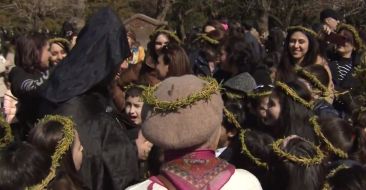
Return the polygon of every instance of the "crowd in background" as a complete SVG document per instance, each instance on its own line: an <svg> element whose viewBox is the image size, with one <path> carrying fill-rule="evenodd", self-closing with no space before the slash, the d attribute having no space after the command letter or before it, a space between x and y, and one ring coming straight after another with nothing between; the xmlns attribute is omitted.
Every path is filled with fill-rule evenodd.
<svg viewBox="0 0 366 190"><path fill-rule="evenodd" d="M268 33L259 35L255 21L210 20L196 33L189 34L184 42L167 26L160 26L150 36L150 40L145 49L132 29L124 27L119 18L107 7L92 16L82 29L65 24L63 36L55 37L37 33L23 34L17 37L0 59L2 109L4 118L0 123L0 189L8 190L29 189L54 189L58 190L101 189L185 189L312 190L366 190L366 92L366 34L344 21L334 9L324 9L320 15L319 24L313 26L301 25L291 26L285 29L277 27L270 28Z"/></svg>

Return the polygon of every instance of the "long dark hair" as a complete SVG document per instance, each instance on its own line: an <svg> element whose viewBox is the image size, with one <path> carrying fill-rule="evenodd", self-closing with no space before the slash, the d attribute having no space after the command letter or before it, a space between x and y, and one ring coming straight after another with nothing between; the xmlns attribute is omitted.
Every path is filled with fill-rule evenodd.
<svg viewBox="0 0 366 190"><path fill-rule="evenodd" d="M312 114L312 111L293 99L292 97L285 92L283 90L281 87L276 86L273 92L278 96L281 107L280 115L274 130L274 134L276 137L280 137L292 135L297 135L303 137L308 140L312 142L316 142L315 134L312 128L310 127L309 120ZM304 84L299 81L294 81L286 84L291 88L303 99L307 101L311 101L311 94L304 85Z"/></svg>
<svg viewBox="0 0 366 190"><path fill-rule="evenodd" d="M27 187L35 185L41 182L48 174L50 169L51 163L51 158L46 154L27 142L13 142L0 151L0 189L13 190L25 189Z"/></svg>
<svg viewBox="0 0 366 190"><path fill-rule="evenodd" d="M169 65L169 69L167 75L167 77L174 76L181 76L187 74L191 74L192 72L190 61L184 49L178 45L173 43L167 45L162 48L162 53L164 64Z"/></svg>
<svg viewBox="0 0 366 190"><path fill-rule="evenodd" d="M318 56L319 54L319 44L316 38L310 34L306 32L304 32L300 30L289 30L284 43L284 47L283 52L280 63L277 69L277 74L276 78L279 80L284 81L290 81L294 79L295 77L294 71L295 65L294 61L289 49L289 45L291 36L296 32L301 32L307 36L309 42L308 51L305 56L303 60L300 64L300 66L304 67L310 65L315 64Z"/></svg>
<svg viewBox="0 0 366 190"><path fill-rule="evenodd" d="M298 189L315 190L319 190L323 185L325 178L325 167L323 163L319 164L311 165L304 165L293 162L288 160L284 161L278 157L274 157L271 167L271 189L276 190L294 190ZM300 157L312 158L316 156L316 151L311 143L302 139L303 138L296 137L288 141L288 142L282 149L287 153Z"/></svg>
<svg viewBox="0 0 366 190"><path fill-rule="evenodd" d="M29 137L29 141L34 145L45 152L50 156L52 156L56 149L57 143L64 137L63 130L63 125L58 122L54 121L50 121L42 125L36 125L30 132ZM83 184L80 178L77 173L73 160L72 155L72 145L63 157L57 170L55 179L50 183L48 187L55 189L62 186L67 188L72 190L83 189Z"/></svg>
<svg viewBox="0 0 366 190"><path fill-rule="evenodd" d="M328 117L330 118L326 118L318 119L321 126L321 130L325 137L330 141L333 146L347 153L351 151L352 147L353 147L354 129L349 123L344 120L340 118L332 117ZM335 155L331 155L331 159L335 157Z"/></svg>
<svg viewBox="0 0 366 190"><path fill-rule="evenodd" d="M41 59L42 53L42 49L48 42L47 43L47 39L44 35L38 34L28 34L30 35L26 35L19 37L16 41L16 46L15 50L16 50L14 59L15 65L16 65L24 69L26 72L33 73L38 70L40 70L39 66Z"/></svg>
<svg viewBox="0 0 366 190"><path fill-rule="evenodd" d="M169 41L169 44L179 44L179 42L173 37L168 33L163 31L159 31L154 33L150 36L150 40L147 45L147 51L148 55L150 55L153 59L153 61L157 62L158 56L157 52L155 50L155 41L160 34L162 34L166 35ZM163 29L169 31L169 28L167 27L162 27L159 29Z"/></svg>
<svg viewBox="0 0 366 190"><path fill-rule="evenodd" d="M227 38L222 40L223 45L222 46L222 47L227 54L227 63L231 65L234 69L233 72L235 73L230 73L232 76L241 73L246 72L251 73L252 70L257 63L254 61L256 57L259 57L259 55L254 55L254 52L250 44L244 40L244 36L228 36Z"/></svg>
<svg viewBox="0 0 366 190"><path fill-rule="evenodd" d="M343 119L330 117L332 118L320 119L319 122L321 126L321 129L325 137L331 142L333 146L342 150L348 154L350 158L366 165L366 135L362 128L353 126Z"/></svg>
<svg viewBox="0 0 366 190"><path fill-rule="evenodd" d="M366 177L365 179L366 173L366 169L364 166L356 165L349 168L344 169L340 170L333 175L329 180L329 183L332 188L332 190L362 190L366 189Z"/></svg>

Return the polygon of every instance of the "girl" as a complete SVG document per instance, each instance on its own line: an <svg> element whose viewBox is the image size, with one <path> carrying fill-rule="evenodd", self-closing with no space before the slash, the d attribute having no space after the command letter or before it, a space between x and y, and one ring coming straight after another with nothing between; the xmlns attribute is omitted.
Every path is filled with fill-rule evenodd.
<svg viewBox="0 0 366 190"><path fill-rule="evenodd" d="M81 180L77 173L81 167L83 155L83 147L80 142L78 133L74 128L74 123L68 118L60 116L47 116L39 121L34 128L30 131L29 140L34 146L47 153L50 158L52 156L53 162L54 164L56 157L60 166L51 165L51 169L56 169L56 172L52 181L44 182L40 185L49 189L58 189L63 190L70 189L74 190L85 189Z"/></svg>

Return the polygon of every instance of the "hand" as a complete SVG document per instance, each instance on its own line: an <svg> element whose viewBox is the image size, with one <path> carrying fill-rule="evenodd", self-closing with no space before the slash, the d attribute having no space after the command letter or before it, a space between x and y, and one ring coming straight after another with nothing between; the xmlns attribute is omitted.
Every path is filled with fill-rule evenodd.
<svg viewBox="0 0 366 190"><path fill-rule="evenodd" d="M328 35L330 35L331 34L332 30L329 26L325 25L323 25L323 32Z"/></svg>
<svg viewBox="0 0 366 190"><path fill-rule="evenodd" d="M141 129L138 134L138 136L136 140L135 141L138 151L138 156L140 160L146 160L148 158L149 152L150 152L153 145L153 144L146 140L141 131Z"/></svg>

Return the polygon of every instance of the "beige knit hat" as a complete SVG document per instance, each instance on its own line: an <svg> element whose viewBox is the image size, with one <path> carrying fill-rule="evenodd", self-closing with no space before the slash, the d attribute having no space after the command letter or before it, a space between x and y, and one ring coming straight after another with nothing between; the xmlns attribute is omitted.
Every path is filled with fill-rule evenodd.
<svg viewBox="0 0 366 190"><path fill-rule="evenodd" d="M166 150L171 150L182 149L202 145L210 139L220 127L223 115L223 102L219 92L219 88L216 81L207 82L193 75L185 75L178 77L171 77L161 82L152 94L157 101L161 103L165 101L174 102L189 97L190 100L195 99L189 105L177 106L173 108L162 109L156 104L146 101L146 93L144 98L146 102L143 107L142 112L143 123L142 124L142 134L152 143ZM192 98L193 95L199 95L195 98ZM201 95L206 93L206 97Z"/></svg>

